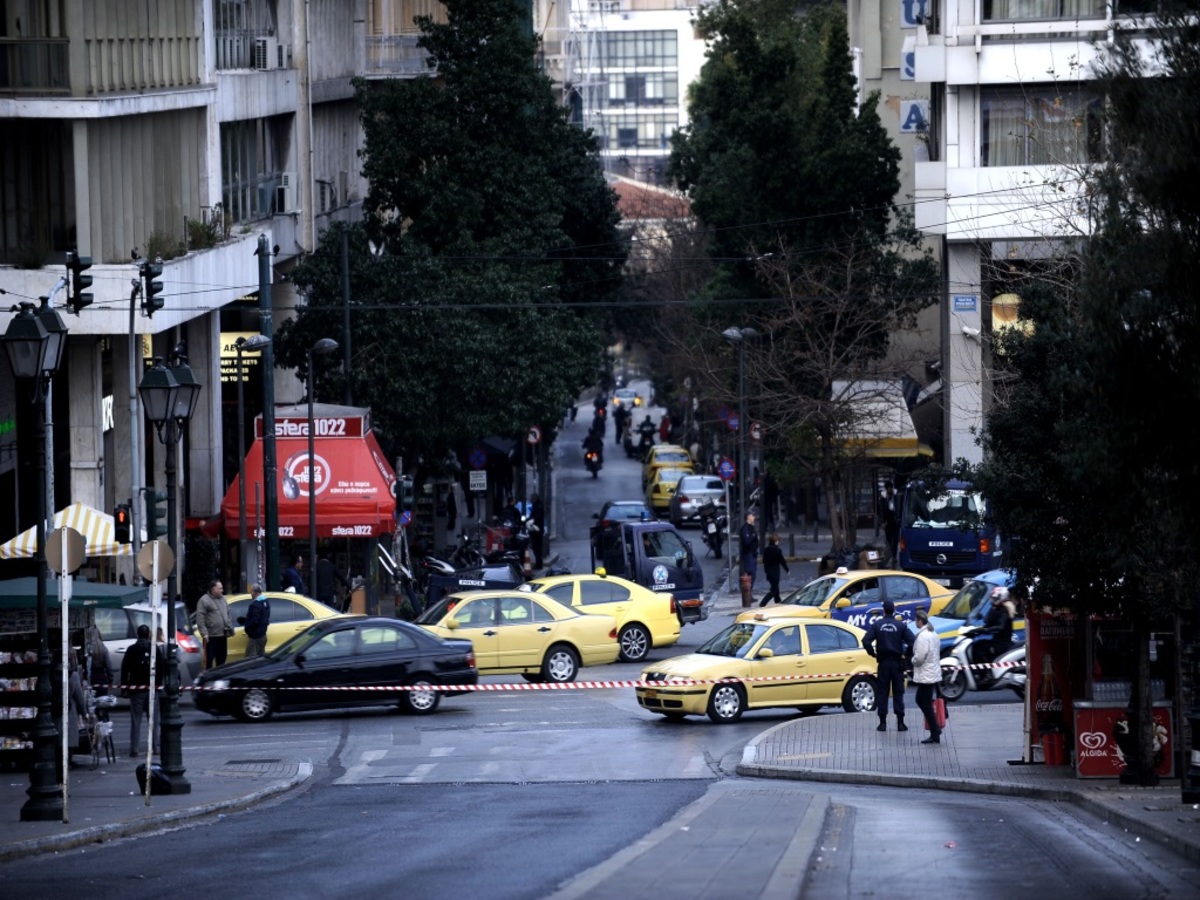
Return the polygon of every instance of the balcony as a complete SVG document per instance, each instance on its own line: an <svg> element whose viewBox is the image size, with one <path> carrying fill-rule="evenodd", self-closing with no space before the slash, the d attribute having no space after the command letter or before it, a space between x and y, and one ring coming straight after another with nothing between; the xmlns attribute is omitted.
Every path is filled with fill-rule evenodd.
<svg viewBox="0 0 1200 900"><path fill-rule="evenodd" d="M402 77L407 78L430 75L434 72L427 66L428 54L417 46L418 34L392 35L369 35L366 39L366 77L373 78Z"/></svg>
<svg viewBox="0 0 1200 900"><path fill-rule="evenodd" d="M0 94L69 94L70 90L68 59L69 40L65 38L0 38Z"/></svg>

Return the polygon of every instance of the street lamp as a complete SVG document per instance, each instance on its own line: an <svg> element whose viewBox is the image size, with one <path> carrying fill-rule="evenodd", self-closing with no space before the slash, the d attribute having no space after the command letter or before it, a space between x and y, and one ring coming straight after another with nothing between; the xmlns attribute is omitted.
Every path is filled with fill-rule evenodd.
<svg viewBox="0 0 1200 900"><path fill-rule="evenodd" d="M176 464L176 446L182 438L183 428L194 413L201 387L187 363L184 345L175 347L173 366L165 367L161 358L156 358L153 366L145 373L138 389L145 410L166 450L165 467L167 502L167 538L174 557L178 559L177 537ZM175 603L177 562L168 575L165 631L168 637L166 659L166 687L163 707L161 744L163 769L173 794L190 794L191 786L184 775L181 734L183 723L179 708L180 683L176 641Z"/></svg>
<svg viewBox="0 0 1200 900"><path fill-rule="evenodd" d="M758 331L749 327L731 327L722 332L723 337L738 348L739 387L738 459L739 491L739 516L744 517L746 513L747 450L746 437L748 430L746 414L745 355L745 343L758 337Z"/></svg>
<svg viewBox="0 0 1200 900"><path fill-rule="evenodd" d="M246 505L244 457L246 451L244 431L243 352L257 352L271 344L271 338L262 334L253 336L248 339L243 336L238 337L235 343L237 354L238 447L239 507L239 559L241 563L241 581L238 590L248 590L248 574L246 569L247 547L246 524Z"/></svg>
<svg viewBox="0 0 1200 900"><path fill-rule="evenodd" d="M309 566L310 590L312 586L311 581L315 573L316 551L316 524L315 497L317 489L315 473L313 373L314 355L326 355L338 349L339 345L337 341L327 338L321 338L307 352L306 388L308 400L308 462L307 475L309 518Z"/></svg>
<svg viewBox="0 0 1200 900"><path fill-rule="evenodd" d="M67 330L58 314L47 304L37 312L33 303L22 303L18 315L12 319L3 337L13 373L17 379L34 379L33 402L38 406L39 443L36 537L37 541L37 600L36 621L38 637L37 714L32 736L34 748L27 802L21 807L21 821L53 821L62 819L64 801L61 787L56 774L55 752L59 736L52 717L51 662L48 641L47 585L45 552L47 479L45 458L47 442L44 400L49 381L59 367Z"/></svg>

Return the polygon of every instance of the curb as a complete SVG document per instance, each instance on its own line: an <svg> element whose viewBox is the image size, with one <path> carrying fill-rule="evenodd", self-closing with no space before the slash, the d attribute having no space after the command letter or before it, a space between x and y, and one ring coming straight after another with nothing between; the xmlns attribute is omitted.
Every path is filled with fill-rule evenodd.
<svg viewBox="0 0 1200 900"><path fill-rule="evenodd" d="M297 764L297 773L284 781L279 781L257 791L245 795L137 818L129 821L93 826L62 834L45 836L15 843L0 848L0 863L43 853L64 851L91 844L103 843L224 812L240 810L287 792L308 780L313 773L313 764L305 762Z"/></svg>

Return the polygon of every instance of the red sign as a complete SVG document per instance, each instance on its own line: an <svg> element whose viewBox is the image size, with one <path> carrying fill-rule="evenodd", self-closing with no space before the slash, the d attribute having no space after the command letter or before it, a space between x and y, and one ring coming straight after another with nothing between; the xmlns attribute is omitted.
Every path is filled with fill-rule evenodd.
<svg viewBox="0 0 1200 900"><path fill-rule="evenodd" d="M1090 708L1076 705L1075 765L1079 777L1119 777L1126 765L1123 753L1118 743L1117 734L1128 727L1126 709L1118 707ZM1154 726L1154 747L1162 756L1155 772L1164 777L1172 777L1173 755L1170 709L1156 706L1153 710Z"/></svg>
<svg viewBox="0 0 1200 900"><path fill-rule="evenodd" d="M315 415L313 421L315 437L328 439L345 438L361 439L367 430L364 416L325 416ZM275 434L277 439L308 438L308 415L278 415L275 421ZM261 439L264 435L262 415L255 418L255 437Z"/></svg>

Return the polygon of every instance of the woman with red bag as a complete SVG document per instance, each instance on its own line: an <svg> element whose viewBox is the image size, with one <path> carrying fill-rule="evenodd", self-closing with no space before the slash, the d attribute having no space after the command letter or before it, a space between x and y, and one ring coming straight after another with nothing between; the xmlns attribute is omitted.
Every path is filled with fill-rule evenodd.
<svg viewBox="0 0 1200 900"><path fill-rule="evenodd" d="M935 709L935 702L944 703L938 695L938 686L941 680L940 649L940 638L929 623L927 611L919 608L914 615L918 630L912 650L913 680L917 685L916 702L923 714L930 736L921 742L925 744L940 744L941 727Z"/></svg>

